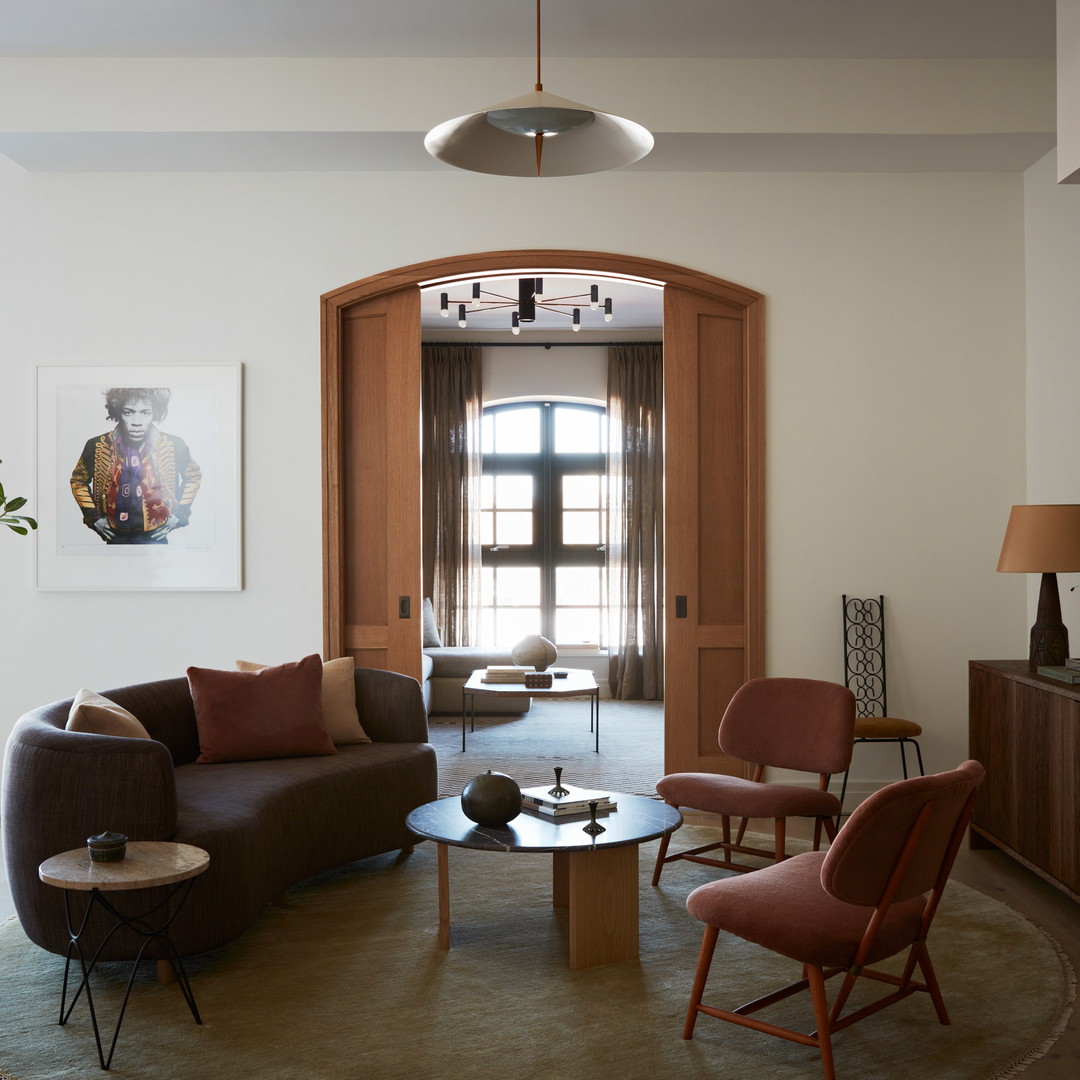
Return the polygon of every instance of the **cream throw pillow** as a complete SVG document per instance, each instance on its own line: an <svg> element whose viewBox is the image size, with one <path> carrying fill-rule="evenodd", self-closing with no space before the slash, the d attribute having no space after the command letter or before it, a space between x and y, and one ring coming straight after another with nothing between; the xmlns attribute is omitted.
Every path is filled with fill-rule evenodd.
<svg viewBox="0 0 1080 1080"><path fill-rule="evenodd" d="M339 745L372 742L362 727L356 705L354 676L355 662L352 657L343 657L323 663L321 694L321 702L325 727L333 743ZM268 665L240 660L236 660L236 668L240 671L257 671Z"/></svg>
<svg viewBox="0 0 1080 1080"><path fill-rule="evenodd" d="M73 702L66 725L66 730L84 733L132 738L150 739L151 737L139 720L127 710L104 696L86 689L80 689Z"/></svg>

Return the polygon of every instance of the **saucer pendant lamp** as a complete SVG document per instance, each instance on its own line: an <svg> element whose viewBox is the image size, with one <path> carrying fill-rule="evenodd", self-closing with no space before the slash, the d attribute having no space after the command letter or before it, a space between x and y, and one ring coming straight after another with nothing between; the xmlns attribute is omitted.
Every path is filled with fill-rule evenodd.
<svg viewBox="0 0 1080 1080"><path fill-rule="evenodd" d="M541 79L540 2L536 3L537 78L533 92L481 111L454 118L433 128L425 137L425 147L432 156L455 167L471 171L507 176L559 176L585 174L618 168L638 160L650 152L654 141L650 132L637 123L543 91Z"/></svg>

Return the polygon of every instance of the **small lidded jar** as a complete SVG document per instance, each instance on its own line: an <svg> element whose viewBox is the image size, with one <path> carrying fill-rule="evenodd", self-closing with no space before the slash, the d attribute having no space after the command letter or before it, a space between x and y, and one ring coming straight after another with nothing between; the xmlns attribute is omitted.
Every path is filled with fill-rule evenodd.
<svg viewBox="0 0 1080 1080"><path fill-rule="evenodd" d="M122 861L125 857L127 838L125 834L114 832L103 832L87 839L87 843L90 860L98 863Z"/></svg>

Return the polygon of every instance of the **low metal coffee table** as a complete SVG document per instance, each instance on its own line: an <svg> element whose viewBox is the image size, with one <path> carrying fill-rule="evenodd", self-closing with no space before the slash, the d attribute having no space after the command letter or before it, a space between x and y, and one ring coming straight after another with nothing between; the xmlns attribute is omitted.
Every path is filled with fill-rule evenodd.
<svg viewBox="0 0 1080 1080"><path fill-rule="evenodd" d="M592 670L559 668L567 673L565 677L553 678L551 688L528 687L522 682L483 682L486 669L474 670L462 689L462 752L466 750L466 717L472 718L470 730L475 731L475 695L551 698L588 697L590 704L590 732L595 732L595 751L599 752L599 688Z"/></svg>
<svg viewBox="0 0 1080 1080"><path fill-rule="evenodd" d="M439 910L438 948L450 949L449 846L502 853L552 853L553 907L569 909L569 967L575 970L637 957L639 945L639 902L638 845L674 831L683 823L680 812L663 802L643 797L612 793L618 808L597 818L606 831L593 836L583 830L589 817L553 820L524 811L504 827L478 826L464 815L459 796L437 800L412 810L405 821L415 835L437 842L438 854Z"/></svg>

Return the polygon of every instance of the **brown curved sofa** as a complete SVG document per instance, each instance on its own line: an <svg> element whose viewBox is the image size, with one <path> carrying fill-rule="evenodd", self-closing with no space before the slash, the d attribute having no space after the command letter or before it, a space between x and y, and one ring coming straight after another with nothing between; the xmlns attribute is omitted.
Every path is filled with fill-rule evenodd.
<svg viewBox="0 0 1080 1080"><path fill-rule="evenodd" d="M199 747L194 708L185 677L140 684L103 693L135 715L151 735L150 740L86 734L64 730L73 698L55 702L29 712L15 724L6 751L2 813L7 872L17 914L27 935L42 948L63 955L67 947L63 891L38 881L38 865L51 855L84 845L87 837L106 830L122 832L132 840L173 840L207 849L210 868L198 878L170 930L179 955L189 956L221 946L241 935L284 890L318 873L363 858L411 846L415 841L405 826L406 813L437 795L436 751L427 741L427 719L419 683L408 677L387 671L356 669L356 706L371 743L340 746L334 755L196 765ZM133 959L142 939L118 933L107 944L102 959ZM160 891L125 894L124 903L150 908ZM90 939L103 931L90 927Z"/></svg>

